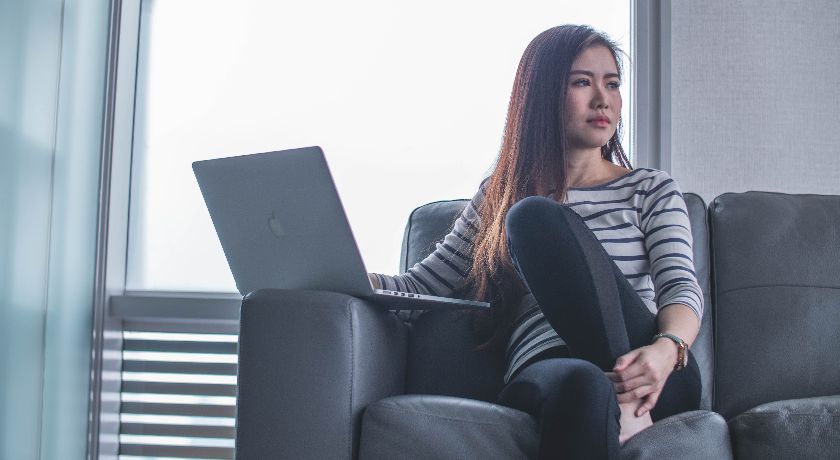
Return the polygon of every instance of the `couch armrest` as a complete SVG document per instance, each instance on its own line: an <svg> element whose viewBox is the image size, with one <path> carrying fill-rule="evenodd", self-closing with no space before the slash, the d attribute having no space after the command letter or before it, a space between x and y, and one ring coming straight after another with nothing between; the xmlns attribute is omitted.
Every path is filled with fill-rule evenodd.
<svg viewBox="0 0 840 460"><path fill-rule="evenodd" d="M236 437L237 459L293 458L355 459L357 455L362 411L370 402L404 392L407 343L407 328L394 314L375 304L346 295L331 292L271 289L257 291L246 296L242 303L239 354L238 404Z"/></svg>

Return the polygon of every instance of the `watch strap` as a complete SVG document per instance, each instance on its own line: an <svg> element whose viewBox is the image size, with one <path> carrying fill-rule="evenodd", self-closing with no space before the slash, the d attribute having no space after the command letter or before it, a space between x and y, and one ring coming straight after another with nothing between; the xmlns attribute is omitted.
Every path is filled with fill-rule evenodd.
<svg viewBox="0 0 840 460"><path fill-rule="evenodd" d="M668 333L658 333L652 338L652 343L661 338L666 338L676 343L678 350L677 362L674 367L674 370L678 371L687 366L688 360L688 346L686 342L678 336Z"/></svg>

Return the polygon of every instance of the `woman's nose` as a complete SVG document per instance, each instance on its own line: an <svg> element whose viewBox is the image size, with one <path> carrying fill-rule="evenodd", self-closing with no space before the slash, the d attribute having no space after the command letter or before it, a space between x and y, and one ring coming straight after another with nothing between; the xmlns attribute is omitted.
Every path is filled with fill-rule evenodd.
<svg viewBox="0 0 840 460"><path fill-rule="evenodd" d="M605 90L596 86L593 87L594 92L592 100L592 104L593 108L608 108L608 101L606 95Z"/></svg>

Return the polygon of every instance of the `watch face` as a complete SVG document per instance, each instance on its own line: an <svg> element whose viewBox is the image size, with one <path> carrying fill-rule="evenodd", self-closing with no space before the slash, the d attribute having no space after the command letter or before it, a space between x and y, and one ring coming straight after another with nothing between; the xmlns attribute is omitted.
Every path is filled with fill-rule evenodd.
<svg viewBox="0 0 840 460"><path fill-rule="evenodd" d="M686 347L684 346L680 346L679 348L678 359L680 363L681 367L686 367L688 363L688 351Z"/></svg>

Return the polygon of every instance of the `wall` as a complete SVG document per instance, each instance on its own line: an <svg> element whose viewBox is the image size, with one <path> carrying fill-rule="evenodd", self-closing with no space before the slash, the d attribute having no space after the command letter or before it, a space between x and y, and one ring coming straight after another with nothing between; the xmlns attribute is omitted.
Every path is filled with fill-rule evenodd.
<svg viewBox="0 0 840 460"><path fill-rule="evenodd" d="M698 192L708 202L718 194L729 191L765 190L792 193L840 194L840 86L836 83L840 72L840 2L835 0L793 1L772 0L710 1L674 0L671 4L671 106L671 171L684 191Z"/></svg>
<svg viewBox="0 0 840 460"><path fill-rule="evenodd" d="M110 1L34 0L4 0L0 5L0 111L0 459L83 459L86 453L95 259L96 227L98 207L100 150Z"/></svg>

